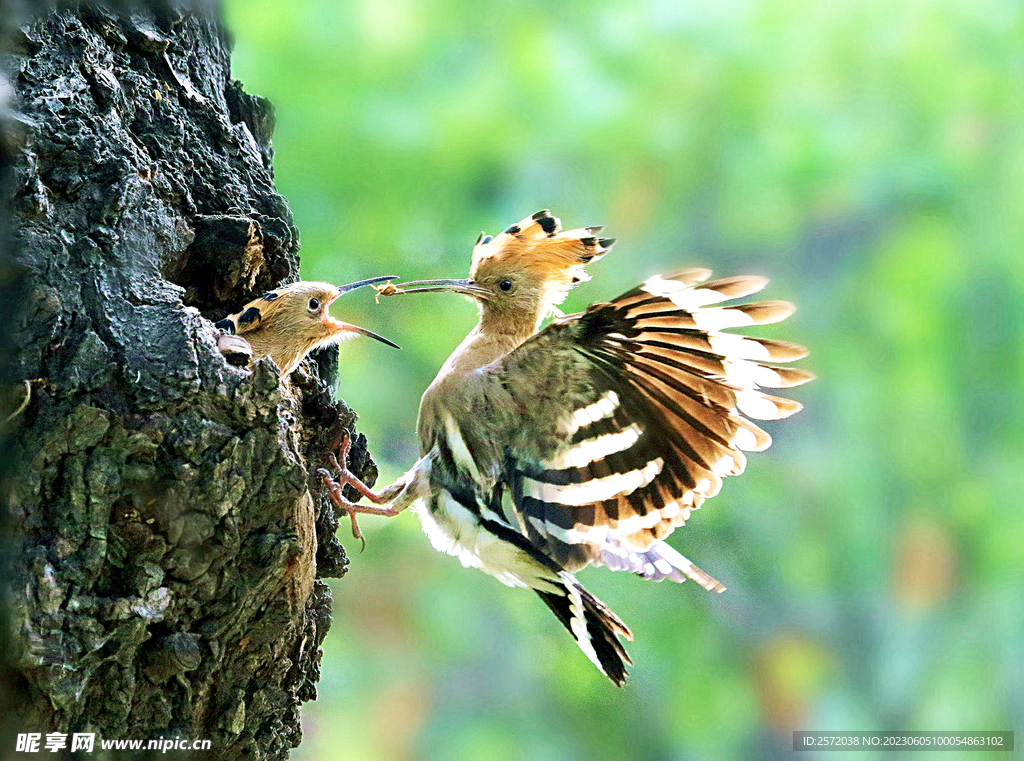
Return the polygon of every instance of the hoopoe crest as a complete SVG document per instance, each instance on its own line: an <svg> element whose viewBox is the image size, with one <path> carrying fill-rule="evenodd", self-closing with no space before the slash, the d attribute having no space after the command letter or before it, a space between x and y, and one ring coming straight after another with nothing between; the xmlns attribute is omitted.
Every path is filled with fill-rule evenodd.
<svg viewBox="0 0 1024 761"><path fill-rule="evenodd" d="M615 243L615 238L600 238L601 227L583 228L561 232L558 227L559 221L546 209L507 228L494 239L482 232L473 250L470 272L470 278L474 283L501 288L502 283L509 279L517 291L504 300L493 299L492 306L512 320L520 314L531 315L536 309L539 321L548 316L552 307L562 303L571 287L590 278L583 267L604 255Z"/></svg>

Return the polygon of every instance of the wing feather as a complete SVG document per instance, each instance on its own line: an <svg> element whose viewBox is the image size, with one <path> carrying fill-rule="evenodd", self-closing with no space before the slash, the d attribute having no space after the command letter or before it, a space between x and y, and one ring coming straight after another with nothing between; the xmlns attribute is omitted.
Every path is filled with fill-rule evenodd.
<svg viewBox="0 0 1024 761"><path fill-rule="evenodd" d="M794 343L721 332L728 329L768 324L786 319L795 309L787 302L726 303L762 291L768 280L746 276L711 279L708 269L690 269L668 276L657 276L614 300L557 321L490 368L527 418L511 420L503 479L530 538L570 571L591 563L637 572L649 578L696 579L702 586L719 591L724 587L662 542L706 500L719 492L723 478L744 472L747 451L760 451L771 445L771 437L749 419L780 419L801 410L799 402L764 393L761 388L792 388L815 378L804 369L777 366L805 357L808 350ZM510 235L540 235L525 219ZM578 239L581 230L563 234Z"/></svg>

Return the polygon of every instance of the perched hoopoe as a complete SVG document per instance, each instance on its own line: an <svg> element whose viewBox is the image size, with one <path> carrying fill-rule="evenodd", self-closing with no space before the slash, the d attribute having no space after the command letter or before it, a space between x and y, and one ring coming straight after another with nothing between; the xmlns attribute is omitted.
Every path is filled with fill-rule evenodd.
<svg viewBox="0 0 1024 761"><path fill-rule="evenodd" d="M422 458L400 480L377 495L336 462L343 481L380 506L354 505L341 497L341 487L323 470L334 501L346 510L392 516L413 504L434 547L513 586L532 588L570 632L589 659L618 686L624 683L629 658L618 637L633 638L627 626L572 575L589 564L630 571L652 580L691 578L711 592L725 589L663 540L707 498L718 494L722 477L743 472L746 452L769 447L769 435L745 418L781 419L802 409L797 402L761 393L759 386L790 387L812 380L810 372L761 364L797 360L808 353L796 344L723 333L722 329L778 322L793 313L792 304L775 301L722 307L720 303L760 291L768 281L760 277L732 277L709 281L710 271L692 268L670 276L656 276L609 303L594 304L583 313L558 318L538 334L537 327L576 283L589 279L582 267L610 250L615 239L598 237L600 226L560 232L560 221L545 210L511 226L495 238L482 235L474 248L469 280L418 281L380 289L383 294L449 291L474 297L480 304L480 321L446 362L422 398L418 426Z"/></svg>
<svg viewBox="0 0 1024 761"><path fill-rule="evenodd" d="M360 281L339 287L323 282L301 281L286 285L266 293L249 303L239 312L217 322L215 326L226 334L222 339L238 334L243 337L251 348L253 360L269 356L279 368L280 376L284 377L294 371L302 359L313 349L353 337L357 334L368 336L395 348L399 348L395 343L369 330L337 320L329 314L329 307L340 296L357 288L396 279L392 276L383 276ZM233 349L235 341L219 343L223 352Z"/></svg>

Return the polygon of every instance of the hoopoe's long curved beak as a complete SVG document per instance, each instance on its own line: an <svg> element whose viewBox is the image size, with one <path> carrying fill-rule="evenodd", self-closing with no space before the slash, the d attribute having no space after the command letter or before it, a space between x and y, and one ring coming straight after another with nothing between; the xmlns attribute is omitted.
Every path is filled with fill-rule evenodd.
<svg viewBox="0 0 1024 761"><path fill-rule="evenodd" d="M412 281L405 283L395 284L393 289L380 291L381 295L397 295L409 293L423 293L442 292L457 293L480 299L484 299L492 294L489 290L478 285L470 279L437 279L433 280Z"/></svg>
<svg viewBox="0 0 1024 761"><path fill-rule="evenodd" d="M393 348L400 349L399 345L382 336L367 329L348 323L343 322L332 318L332 324L338 332L347 332L360 334L372 338Z"/></svg>
<svg viewBox="0 0 1024 761"><path fill-rule="evenodd" d="M324 308L323 322L338 333L354 333L369 337L394 348L401 349L399 345L374 332L356 325L337 320ZM397 276L379 276L358 281L338 287L337 292L328 302L326 306L328 307L342 295L358 288L383 282L397 279Z"/></svg>

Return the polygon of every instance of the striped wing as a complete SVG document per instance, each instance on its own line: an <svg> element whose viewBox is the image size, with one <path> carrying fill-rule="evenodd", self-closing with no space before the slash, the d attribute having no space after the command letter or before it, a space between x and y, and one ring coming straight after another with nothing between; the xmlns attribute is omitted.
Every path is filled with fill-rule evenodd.
<svg viewBox="0 0 1024 761"><path fill-rule="evenodd" d="M732 277L707 282L710 271L693 269L668 277L657 276L611 302L593 305L584 313L559 319L492 368L518 404L520 417L513 422L503 479L510 489L516 520L529 537L565 567L573 570L592 562L656 579L692 577L711 590L724 588L661 541L706 499L718 493L723 477L741 474L746 464L745 451L761 451L771 444L769 435L748 419L782 419L802 409L800 403L761 392L761 387L785 388L801 384L815 377L805 370L774 366L807 356L804 348L791 343L724 333L724 329L780 322L793 312L791 303L773 301L725 306L721 303L760 291L768 281L757 277Z"/></svg>

